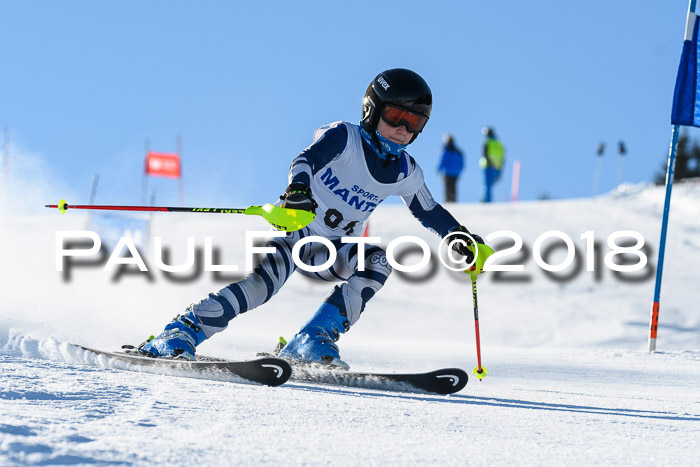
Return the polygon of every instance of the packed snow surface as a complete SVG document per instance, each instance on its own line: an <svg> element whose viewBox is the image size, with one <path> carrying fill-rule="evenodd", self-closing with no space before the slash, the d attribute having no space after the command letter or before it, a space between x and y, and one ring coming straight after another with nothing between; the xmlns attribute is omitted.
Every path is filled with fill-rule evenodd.
<svg viewBox="0 0 700 467"><path fill-rule="evenodd" d="M674 186L663 280L657 353L646 351L663 204L663 187L623 186L613 193L589 199L483 205L463 204L446 206L459 220L503 251L522 238L523 245L494 262L498 265L523 265L522 271L483 274L478 281L482 362L489 372L482 382L473 377L462 392L449 396L386 392L288 382L279 388L126 371L103 365L69 343L116 351L124 343L139 344L190 303L242 276L245 262L245 232L269 228L260 217L162 213L141 220L124 220L149 272L130 265L103 270L113 250L100 217L86 212L20 209L17 202L4 203L0 216L2 280L0 308L0 465L101 464L340 464L551 465L594 464L697 465L700 455L700 291L697 268L700 263L700 185L689 183ZM471 286L467 276L438 266L411 273L395 272L382 290L370 301L360 321L339 342L343 358L357 371L409 372L459 366L470 372L477 365ZM200 345L200 353L233 359L251 359L257 352L271 349L280 335L290 338L315 310L333 285L294 276L272 301L231 321L228 329ZM420 226L403 205L381 206L371 218L370 235L381 237L384 246L403 235L419 236L437 254L440 239ZM192 268L180 273L166 273L158 267L154 237L160 237L170 266L187 263L187 236L201 252L208 236L218 253L216 265L239 265L241 272L206 272L201 255ZM58 235L85 230L96 231L105 242L103 256L71 258L57 272ZM637 271L616 273L606 260L617 232L626 232L618 242L635 241L630 231L643 239L648 263ZM571 239L572 263L562 271L546 272L538 261L555 266L567 260L566 239ZM643 260L634 253L610 258L613 263L636 264ZM416 253L402 256L403 265L414 264L421 258ZM134 258L124 247L121 259Z"/></svg>

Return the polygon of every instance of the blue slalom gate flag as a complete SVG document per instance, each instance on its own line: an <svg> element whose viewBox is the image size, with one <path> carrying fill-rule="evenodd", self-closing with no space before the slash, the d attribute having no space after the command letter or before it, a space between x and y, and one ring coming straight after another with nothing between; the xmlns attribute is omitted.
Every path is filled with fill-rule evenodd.
<svg viewBox="0 0 700 467"><path fill-rule="evenodd" d="M666 188L661 229L654 295L650 321L648 347L650 352L655 352L659 323L661 287L671 198L675 169L676 157L680 126L691 126L700 127L700 98L698 72L699 53L698 40L699 18L695 12L696 0L690 0L689 4L683 48L675 87L671 119L672 125L672 134L667 167Z"/></svg>
<svg viewBox="0 0 700 467"><path fill-rule="evenodd" d="M700 18L695 12L695 0L692 0L688 12L684 43L675 87L672 110L671 123L675 125L680 125L700 127L700 80L698 80L698 61L700 60L698 42L698 33Z"/></svg>

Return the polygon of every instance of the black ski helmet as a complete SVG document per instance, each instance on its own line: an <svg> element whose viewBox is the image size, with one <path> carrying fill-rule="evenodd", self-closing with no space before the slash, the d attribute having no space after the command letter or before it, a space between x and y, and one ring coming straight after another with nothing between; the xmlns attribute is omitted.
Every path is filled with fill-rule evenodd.
<svg viewBox="0 0 700 467"><path fill-rule="evenodd" d="M396 68L381 72L373 80L367 88L363 101L363 115L361 121L362 128L372 136L376 130L379 119L386 104L392 104L397 106L422 115L429 119L432 108L432 93L428 85L422 77L411 70L400 68ZM410 142L414 141L419 133L415 133Z"/></svg>

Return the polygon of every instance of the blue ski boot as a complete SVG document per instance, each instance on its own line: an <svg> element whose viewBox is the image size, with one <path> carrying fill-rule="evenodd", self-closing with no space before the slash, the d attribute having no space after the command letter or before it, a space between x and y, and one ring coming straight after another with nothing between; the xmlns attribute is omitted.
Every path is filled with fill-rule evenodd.
<svg viewBox="0 0 700 467"><path fill-rule="evenodd" d="M340 334L345 332L351 327L347 318L341 314L338 308L328 303L323 303L314 315L302 328L282 349L279 354L279 358L310 363L320 364L345 370L349 370L349 365L340 359L338 346L334 343L339 339Z"/></svg>
<svg viewBox="0 0 700 467"><path fill-rule="evenodd" d="M139 346L138 351L141 353L151 357L176 357L194 361L196 346L207 338L199 325L199 322L193 312L188 307L188 312L183 315L178 315L169 323L165 327L164 331L156 337L151 339Z"/></svg>

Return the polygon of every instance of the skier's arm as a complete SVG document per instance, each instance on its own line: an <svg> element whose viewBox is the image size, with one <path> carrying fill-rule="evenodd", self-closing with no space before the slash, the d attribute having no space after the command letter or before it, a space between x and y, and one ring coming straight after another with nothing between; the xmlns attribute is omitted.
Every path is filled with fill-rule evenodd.
<svg viewBox="0 0 700 467"><path fill-rule="evenodd" d="M486 250L487 255L482 255L481 265L477 268L482 268L485 260L489 255L490 247L483 251L479 244L483 245L484 241L477 235L471 234L469 230L458 222L452 215L433 198L423 179L422 172L413 159L409 158L415 171L413 175L416 181L412 190L401 195L404 202L415 217L428 229L436 233L448 242L449 246L464 257L467 263L471 263L475 258L474 252L478 249L481 254ZM417 186L418 190L413 191Z"/></svg>
<svg viewBox="0 0 700 467"><path fill-rule="evenodd" d="M480 236L472 234L465 226L461 225L447 210L434 200L424 182L420 189L414 195L402 197L412 214L420 221L423 226L445 238L448 234L452 234L449 239L445 239L450 247L463 256L468 264L474 260L474 254L473 249L478 247L473 245L472 239L478 244L484 244L483 240Z"/></svg>
<svg viewBox="0 0 700 467"><path fill-rule="evenodd" d="M312 177L322 168L344 151L348 138L347 128L343 125L339 125L328 130L316 141L310 146L303 150L291 163L289 175L289 184L295 183L304 185L310 187Z"/></svg>
<svg viewBox="0 0 700 467"><path fill-rule="evenodd" d="M424 182L420 189L410 196L403 197L403 200L409 209L413 216L417 218L423 226L443 237L461 225L443 206L436 202Z"/></svg>

